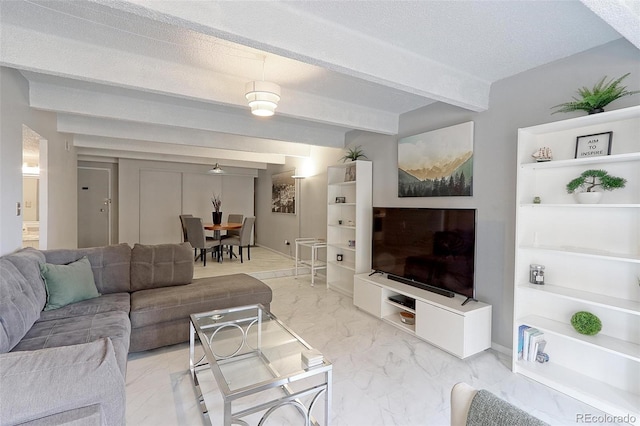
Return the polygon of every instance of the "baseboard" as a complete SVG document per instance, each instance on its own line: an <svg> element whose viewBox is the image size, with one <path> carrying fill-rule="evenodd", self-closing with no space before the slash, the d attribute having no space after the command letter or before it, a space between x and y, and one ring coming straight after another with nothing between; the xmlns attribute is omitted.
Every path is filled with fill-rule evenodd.
<svg viewBox="0 0 640 426"><path fill-rule="evenodd" d="M259 247L262 249L270 251L274 253L276 253L285 257L287 257L293 260L295 260L295 258L293 255L284 253L284 252L279 251L267 246L263 246L259 244L254 244L253 247Z"/></svg>
<svg viewBox="0 0 640 426"><path fill-rule="evenodd" d="M494 342L491 342L491 349L495 350L495 351L507 356L510 357L512 356L512 351L511 349L501 345Z"/></svg>

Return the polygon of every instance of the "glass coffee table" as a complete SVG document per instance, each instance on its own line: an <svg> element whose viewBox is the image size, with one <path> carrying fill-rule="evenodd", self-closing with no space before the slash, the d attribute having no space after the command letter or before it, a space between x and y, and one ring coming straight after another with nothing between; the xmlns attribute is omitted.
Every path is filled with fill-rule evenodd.
<svg viewBox="0 0 640 426"><path fill-rule="evenodd" d="M332 364L261 305L251 305L190 315L190 370L196 392L206 421L210 424L212 415L208 410L202 393L201 384L206 379L197 375L213 373L217 387L222 397L224 425L248 425L251 421L261 425L269 419L280 424L283 415L292 425L299 422L291 416L300 418L299 424L309 425L330 424ZM318 414L324 417L320 424L317 418Z"/></svg>

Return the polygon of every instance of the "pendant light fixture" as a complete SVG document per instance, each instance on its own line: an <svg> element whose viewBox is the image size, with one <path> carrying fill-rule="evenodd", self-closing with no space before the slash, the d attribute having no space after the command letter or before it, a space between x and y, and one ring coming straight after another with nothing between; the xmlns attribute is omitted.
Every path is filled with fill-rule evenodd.
<svg viewBox="0 0 640 426"><path fill-rule="evenodd" d="M212 169L208 170L208 173L213 174L219 174L224 173L224 170L220 168L219 164L217 163L216 162L214 166Z"/></svg>
<svg viewBox="0 0 640 426"><path fill-rule="evenodd" d="M268 117L274 115L278 103L280 99L280 86L272 82L268 82L264 80L264 72L266 57L263 60L263 73L261 81L254 81L247 83L245 88L247 100L251 109L252 114L257 116Z"/></svg>

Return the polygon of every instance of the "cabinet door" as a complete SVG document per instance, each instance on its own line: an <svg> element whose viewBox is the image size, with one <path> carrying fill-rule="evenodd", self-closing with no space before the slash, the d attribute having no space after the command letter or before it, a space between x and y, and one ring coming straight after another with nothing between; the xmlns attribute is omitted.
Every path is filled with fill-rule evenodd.
<svg viewBox="0 0 640 426"><path fill-rule="evenodd" d="M448 352L460 357L464 357L464 317L441 308L416 300L416 334L420 337Z"/></svg>
<svg viewBox="0 0 640 426"><path fill-rule="evenodd" d="M382 302L382 288L373 284L371 284L356 277L354 277L354 292L353 301L355 306L379 318L382 316L381 310Z"/></svg>

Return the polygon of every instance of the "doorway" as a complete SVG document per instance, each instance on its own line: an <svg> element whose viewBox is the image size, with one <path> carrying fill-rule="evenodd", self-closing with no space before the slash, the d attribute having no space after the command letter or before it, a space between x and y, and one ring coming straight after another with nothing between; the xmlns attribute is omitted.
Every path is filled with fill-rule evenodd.
<svg viewBox="0 0 640 426"><path fill-rule="evenodd" d="M42 227L41 212L46 212L41 201L43 197L40 172L41 154L41 143L46 143L39 134L24 124L22 127L22 141L23 145L22 156L23 194L21 208L22 206L22 247L46 248L46 244L41 241L41 235L44 231Z"/></svg>
<svg viewBox="0 0 640 426"><path fill-rule="evenodd" d="M111 191L111 170L108 168L78 167L78 248L96 247L105 246L111 244L111 206L112 202Z"/></svg>

